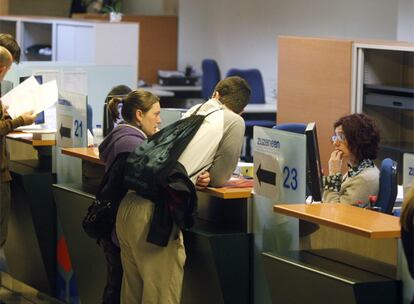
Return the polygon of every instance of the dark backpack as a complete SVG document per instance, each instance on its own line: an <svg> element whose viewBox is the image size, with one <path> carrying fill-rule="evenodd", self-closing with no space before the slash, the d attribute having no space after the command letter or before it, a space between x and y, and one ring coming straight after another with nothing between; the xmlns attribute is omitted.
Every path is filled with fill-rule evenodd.
<svg viewBox="0 0 414 304"><path fill-rule="evenodd" d="M129 152L123 152L118 155L104 175L101 182L98 190L96 194L96 198L89 207L87 213L82 222L82 227L86 234L92 238L99 240L103 238L109 238L115 224L116 216L120 202L127 192L127 188L123 184L124 168Z"/></svg>
<svg viewBox="0 0 414 304"><path fill-rule="evenodd" d="M205 115L198 115L197 113L201 106L191 115L183 119L177 121L165 127L138 146L129 156L126 161L125 172L125 181L128 188L134 190L141 196L150 200L156 200L162 197L163 193L158 192L165 185L168 177L177 163L178 159L196 133L207 116L217 111L217 109Z"/></svg>
<svg viewBox="0 0 414 304"><path fill-rule="evenodd" d="M180 120L162 129L139 146L127 158L125 166L125 183L128 188L134 190L141 196L152 201L155 206L147 241L162 246L167 245L173 221L182 229L192 228L192 219L197 206L196 190L183 166L178 163L178 159L199 129L206 117L217 110L211 112L205 115L198 115L197 113L201 106L190 116ZM203 169L201 167L196 173Z"/></svg>

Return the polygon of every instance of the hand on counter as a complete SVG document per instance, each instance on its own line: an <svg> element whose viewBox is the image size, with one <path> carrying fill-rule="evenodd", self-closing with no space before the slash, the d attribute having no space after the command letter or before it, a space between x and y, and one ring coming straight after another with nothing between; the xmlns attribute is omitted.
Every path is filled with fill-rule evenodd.
<svg viewBox="0 0 414 304"><path fill-rule="evenodd" d="M210 175L208 171L203 171L197 178L196 185L195 185L197 190L201 190L205 188L209 185L210 181Z"/></svg>

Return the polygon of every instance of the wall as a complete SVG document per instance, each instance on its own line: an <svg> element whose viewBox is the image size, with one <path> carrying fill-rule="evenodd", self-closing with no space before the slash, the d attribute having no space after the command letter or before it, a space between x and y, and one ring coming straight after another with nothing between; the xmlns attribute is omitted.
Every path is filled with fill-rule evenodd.
<svg viewBox="0 0 414 304"><path fill-rule="evenodd" d="M122 10L125 14L132 15L177 15L178 0L123 0L123 6Z"/></svg>
<svg viewBox="0 0 414 304"><path fill-rule="evenodd" d="M270 96L276 86L277 56L277 35L296 35L353 38L396 39L398 11L398 0L313 0L311 7L308 0L258 0L254 1L242 0L181 0L179 4L179 68L183 69L189 63L199 69L203 58L211 57L217 59L223 75L229 68L236 67L244 68L257 67L262 71L265 83L266 96Z"/></svg>
<svg viewBox="0 0 414 304"><path fill-rule="evenodd" d="M35 0L37 1L29 0L8 0L8 9L9 14L14 15L41 15L48 16L69 17L71 2L71 0Z"/></svg>
<svg viewBox="0 0 414 304"><path fill-rule="evenodd" d="M408 41L414 42L414 0L399 0L398 23L397 36L397 40Z"/></svg>
<svg viewBox="0 0 414 304"><path fill-rule="evenodd" d="M0 0L0 15L7 14L9 11L9 0Z"/></svg>

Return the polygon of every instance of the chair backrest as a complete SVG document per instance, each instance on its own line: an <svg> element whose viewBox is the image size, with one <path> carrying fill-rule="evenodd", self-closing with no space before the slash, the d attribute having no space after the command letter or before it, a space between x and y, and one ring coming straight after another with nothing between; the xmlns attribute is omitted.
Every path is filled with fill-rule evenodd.
<svg viewBox="0 0 414 304"><path fill-rule="evenodd" d="M92 108L90 104L87 104L87 128L93 135L93 130L92 132L93 126L92 126L93 124L93 112Z"/></svg>
<svg viewBox="0 0 414 304"><path fill-rule="evenodd" d="M213 59L204 59L202 62L202 98L206 99L206 100L210 98L214 92L214 89L217 84L221 79L220 71L217 62Z"/></svg>
<svg viewBox="0 0 414 304"><path fill-rule="evenodd" d="M283 124L279 124L273 127L273 129L287 131L300 134L304 134L307 125L302 123L285 123Z"/></svg>
<svg viewBox="0 0 414 304"><path fill-rule="evenodd" d="M389 158L385 158L381 163L380 174L379 193L377 199L376 206L381 207L381 212L391 214L396 200L398 186L397 181L397 162L396 162Z"/></svg>
<svg viewBox="0 0 414 304"><path fill-rule="evenodd" d="M232 68L227 72L226 77L235 76L239 76L247 81L251 89L251 94L250 98L249 103L254 103L256 104L265 103L265 94L263 80L261 73L258 69L240 69Z"/></svg>

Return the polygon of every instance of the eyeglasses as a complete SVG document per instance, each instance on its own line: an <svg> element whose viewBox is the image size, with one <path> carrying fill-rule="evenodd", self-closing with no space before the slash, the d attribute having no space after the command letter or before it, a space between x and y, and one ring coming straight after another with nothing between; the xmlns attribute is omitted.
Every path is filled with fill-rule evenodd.
<svg viewBox="0 0 414 304"><path fill-rule="evenodd" d="M346 139L344 134L338 133L340 134L336 134L331 137L332 142L341 141L339 142L344 142Z"/></svg>

